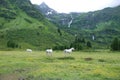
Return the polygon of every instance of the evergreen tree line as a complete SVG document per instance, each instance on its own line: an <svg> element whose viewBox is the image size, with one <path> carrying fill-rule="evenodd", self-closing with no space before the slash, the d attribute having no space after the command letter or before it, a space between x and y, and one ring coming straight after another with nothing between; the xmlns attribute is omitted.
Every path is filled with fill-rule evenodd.
<svg viewBox="0 0 120 80"><path fill-rule="evenodd" d="M81 50L85 49L92 48L92 45L90 41L85 41L85 39L84 38L80 38L76 37L74 41L68 46L64 45L66 46L56 46L52 49L57 50L63 50L67 48L71 48L74 47L76 51L77 50Z"/></svg>
<svg viewBox="0 0 120 80"><path fill-rule="evenodd" d="M73 47L77 50L81 50L85 49L92 48L92 45L90 41L87 41L83 38L76 37L74 42L72 43L71 43L70 47Z"/></svg>
<svg viewBox="0 0 120 80"><path fill-rule="evenodd" d="M53 48L56 50L65 50L63 49L74 47L76 51L77 50L80 50L92 48L92 45L90 41L86 41L83 37L82 39L78 37L76 37L74 41L68 46L57 46ZM111 50L114 51L120 51L120 40L118 38L114 38L114 39L111 44L110 47Z"/></svg>

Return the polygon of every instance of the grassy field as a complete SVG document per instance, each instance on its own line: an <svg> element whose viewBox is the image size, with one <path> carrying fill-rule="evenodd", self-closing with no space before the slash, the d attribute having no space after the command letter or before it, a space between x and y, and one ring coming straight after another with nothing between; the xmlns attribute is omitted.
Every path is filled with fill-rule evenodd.
<svg viewBox="0 0 120 80"><path fill-rule="evenodd" d="M36 51L31 53L24 51L0 51L0 80L120 80L120 53L118 52L103 51L85 52L79 51L81 52L73 52L72 54L65 56L62 51L58 51L54 52L52 56L46 56L45 52L43 51Z"/></svg>

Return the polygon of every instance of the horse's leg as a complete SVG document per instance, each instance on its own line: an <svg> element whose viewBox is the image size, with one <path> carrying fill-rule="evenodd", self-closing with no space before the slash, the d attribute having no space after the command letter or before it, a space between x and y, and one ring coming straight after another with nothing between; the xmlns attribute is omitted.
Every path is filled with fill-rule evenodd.
<svg viewBox="0 0 120 80"><path fill-rule="evenodd" d="M69 52L70 57L71 56L71 52Z"/></svg>
<svg viewBox="0 0 120 80"><path fill-rule="evenodd" d="M52 56L52 53L50 51L50 56Z"/></svg>
<svg viewBox="0 0 120 80"><path fill-rule="evenodd" d="M49 56L49 52L46 52L46 55Z"/></svg>
<svg viewBox="0 0 120 80"><path fill-rule="evenodd" d="M66 51L64 51L64 55L66 58Z"/></svg>

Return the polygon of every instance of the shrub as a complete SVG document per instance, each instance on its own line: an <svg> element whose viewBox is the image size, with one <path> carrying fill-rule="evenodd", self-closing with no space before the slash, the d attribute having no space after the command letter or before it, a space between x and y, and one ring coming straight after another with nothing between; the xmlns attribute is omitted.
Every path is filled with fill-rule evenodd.
<svg viewBox="0 0 120 80"><path fill-rule="evenodd" d="M57 30L60 35L61 37L62 35L62 33L60 29L58 27L58 30Z"/></svg>
<svg viewBox="0 0 120 80"><path fill-rule="evenodd" d="M12 48L18 48L18 44L13 41L9 40L7 43L7 47Z"/></svg>
<svg viewBox="0 0 120 80"><path fill-rule="evenodd" d="M120 51L120 42L118 38L114 38L114 39L111 44L111 50L116 51Z"/></svg>
<svg viewBox="0 0 120 80"><path fill-rule="evenodd" d="M89 48L93 47L92 46L90 41L87 42L87 47Z"/></svg>

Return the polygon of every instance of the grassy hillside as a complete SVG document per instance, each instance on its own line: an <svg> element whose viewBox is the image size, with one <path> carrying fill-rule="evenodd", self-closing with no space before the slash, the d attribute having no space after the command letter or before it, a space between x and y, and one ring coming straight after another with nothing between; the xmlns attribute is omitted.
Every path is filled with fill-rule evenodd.
<svg viewBox="0 0 120 80"><path fill-rule="evenodd" d="M66 57L64 56L63 52L60 51L58 52L55 51L51 57L50 56L46 56L45 52L39 51L39 52L34 51L31 53L30 53L23 51L0 51L0 79L3 80L24 80L22 79L27 80L119 80L120 78L120 54L117 52L104 51L102 50L103 51L89 52L74 52Z"/></svg>
<svg viewBox="0 0 120 80"><path fill-rule="evenodd" d="M46 48L51 48L57 45L67 45L71 42L73 37L67 33L61 30L62 35L60 37L59 31L58 33L58 28L47 20L38 10L34 8L34 7L30 2L29 0L1 0L0 3L1 4L0 11L0 49L8 49L7 44L10 41L17 45L17 48L20 49L32 48L33 49L42 50ZM4 5L5 4L7 5Z"/></svg>

